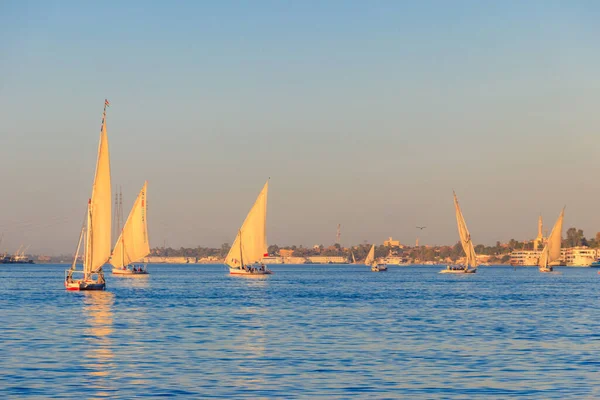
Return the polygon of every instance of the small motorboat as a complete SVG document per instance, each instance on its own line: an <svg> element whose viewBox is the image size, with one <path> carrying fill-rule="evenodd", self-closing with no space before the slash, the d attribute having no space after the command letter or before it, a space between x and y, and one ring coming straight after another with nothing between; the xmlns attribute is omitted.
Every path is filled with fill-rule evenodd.
<svg viewBox="0 0 600 400"><path fill-rule="evenodd" d="M373 264L371 267L371 271L374 272L384 272L388 269L386 264L380 263L376 263L378 264Z"/></svg>
<svg viewBox="0 0 600 400"><path fill-rule="evenodd" d="M444 269L442 270L438 273L445 274L470 274L475 273L477 272L477 268L471 268L471 270L468 266L462 265L449 265Z"/></svg>

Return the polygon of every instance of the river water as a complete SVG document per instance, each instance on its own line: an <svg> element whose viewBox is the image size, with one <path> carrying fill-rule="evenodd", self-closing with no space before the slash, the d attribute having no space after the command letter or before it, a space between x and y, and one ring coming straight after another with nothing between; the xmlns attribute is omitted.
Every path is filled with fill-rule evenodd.
<svg viewBox="0 0 600 400"><path fill-rule="evenodd" d="M151 276L132 278L114 277L107 272L107 292L65 292L63 282L65 265L0 265L0 398L116 398L176 396L182 398L471 398L600 398L600 308L598 304L600 277L593 268L559 268L560 274L540 274L535 268L481 267L476 275L438 275L439 267L391 267L387 273L372 273L366 266L311 266L273 265L274 275L259 279L229 276L222 265L150 265Z"/></svg>

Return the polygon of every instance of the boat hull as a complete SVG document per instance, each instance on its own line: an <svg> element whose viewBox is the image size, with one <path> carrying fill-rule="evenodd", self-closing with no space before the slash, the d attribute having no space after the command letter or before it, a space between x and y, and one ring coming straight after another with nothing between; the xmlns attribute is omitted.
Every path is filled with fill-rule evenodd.
<svg viewBox="0 0 600 400"><path fill-rule="evenodd" d="M377 266L372 266L371 269L372 272L386 272L388 269L386 265L375 265Z"/></svg>
<svg viewBox="0 0 600 400"><path fill-rule="evenodd" d="M230 268L230 275L247 276L253 276L270 275L274 273L272 271L267 269L263 270L259 270L259 269L252 271L241 269Z"/></svg>
<svg viewBox="0 0 600 400"><path fill-rule="evenodd" d="M441 274L472 274L477 272L477 269L457 270L448 269L444 269L439 272Z"/></svg>
<svg viewBox="0 0 600 400"><path fill-rule="evenodd" d="M549 273L553 272L553 268L546 268L543 267L539 268L539 271L543 273Z"/></svg>
<svg viewBox="0 0 600 400"><path fill-rule="evenodd" d="M149 275L148 271L144 270L140 271L134 271L130 269L119 269L113 268L112 273L113 275L128 276L145 276Z"/></svg>
<svg viewBox="0 0 600 400"><path fill-rule="evenodd" d="M65 280L65 287L67 291L98 291L105 290L106 286L105 282L89 281L74 280L69 282Z"/></svg>

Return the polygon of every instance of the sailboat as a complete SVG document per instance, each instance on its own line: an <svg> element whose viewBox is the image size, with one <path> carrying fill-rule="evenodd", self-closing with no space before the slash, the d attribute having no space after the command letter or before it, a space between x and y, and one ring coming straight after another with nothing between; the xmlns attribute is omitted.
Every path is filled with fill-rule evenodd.
<svg viewBox="0 0 600 400"><path fill-rule="evenodd" d="M549 236L546 244L543 249L542 253L538 262L540 272L553 272L553 268L550 264L560 258L561 252L561 238L562 226L564 215L564 206Z"/></svg>
<svg viewBox="0 0 600 400"><path fill-rule="evenodd" d="M116 275L149 275L145 265L133 265L141 260L150 253L147 225L147 182L145 182L135 202L118 239L115 245L110 261L113 267L112 273Z"/></svg>
<svg viewBox="0 0 600 400"><path fill-rule="evenodd" d="M82 290L104 290L106 286L102 267L108 260L110 256L111 238L111 185L109 151L106 127L106 108L110 103L105 99L100 136L96 169L92 190L92 195L88 202L85 221L81 231L74 259L70 269L65 272L65 286L67 290L77 291ZM83 270L76 270L76 264L82 242L84 242L83 259Z"/></svg>
<svg viewBox="0 0 600 400"><path fill-rule="evenodd" d="M439 272L442 273L462 274L471 273L476 273L477 269L477 260L470 234L468 230L455 193L453 191L458 230L462 246L466 256L464 265L450 265L445 269Z"/></svg>
<svg viewBox="0 0 600 400"><path fill-rule="evenodd" d="M268 256L267 250L266 231L266 216L267 206L268 184L268 179L242 225L225 259L225 263L229 268L230 274L235 275L265 275L273 273L261 262L264 257Z"/></svg>
<svg viewBox="0 0 600 400"><path fill-rule="evenodd" d="M352 260L352 264L356 264L356 259L354 255L353 251L351 251Z"/></svg>
<svg viewBox="0 0 600 400"><path fill-rule="evenodd" d="M387 271L387 265L381 262L376 261L375 258L374 253L375 249L375 245L373 244L365 260L365 265L369 266L371 267L371 271L376 272L382 272Z"/></svg>

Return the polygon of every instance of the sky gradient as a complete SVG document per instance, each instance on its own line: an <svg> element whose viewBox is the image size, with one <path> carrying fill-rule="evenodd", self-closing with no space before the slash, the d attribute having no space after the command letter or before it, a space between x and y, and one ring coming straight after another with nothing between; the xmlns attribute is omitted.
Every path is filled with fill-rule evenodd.
<svg viewBox="0 0 600 400"><path fill-rule="evenodd" d="M491 243L534 238L540 212L548 232L565 204L565 229L575 225L591 237L600 230L598 165L600 114L600 5L593 1L420 2L288 1L150 2L0 1L0 184L0 231L5 235L0 250L15 251L22 243L37 253L57 254L74 252L91 187L104 97L112 103L107 116L113 184L122 186L126 215L145 179L148 183L150 241L153 246L216 246L232 240L266 179L271 176L268 215L268 241L272 244L333 244L338 223L342 223L342 245L381 241L390 236L412 245L418 233L426 244L454 244L458 239L451 192L455 189L475 243ZM414 226L428 226L421 234Z"/></svg>

